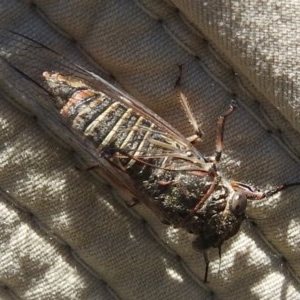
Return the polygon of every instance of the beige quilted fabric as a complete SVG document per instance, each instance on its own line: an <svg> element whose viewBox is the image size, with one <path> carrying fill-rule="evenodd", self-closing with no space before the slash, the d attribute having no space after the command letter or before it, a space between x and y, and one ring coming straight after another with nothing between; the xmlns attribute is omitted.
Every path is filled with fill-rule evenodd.
<svg viewBox="0 0 300 300"><path fill-rule="evenodd" d="M88 165L90 154L68 131L55 112L43 90L37 85L42 73L77 64L106 78L114 78L115 82L165 119L187 136L192 135L192 129L179 104L179 91L174 86L178 76L178 65L183 66L181 90L187 97L205 136L198 148L207 155L213 154L217 117L225 111L231 98L235 98L239 108L226 123L225 148L221 166L223 174L228 178L249 183L261 189L267 189L282 183L300 180L299 154L300 70L300 2L296 0L285 1L183 0L42 1L0 0L0 247L0 299L269 299L300 299L300 203L299 199L300 187L291 188L263 201L249 204L247 212L249 219L244 223L240 232L223 246L221 262L216 248L209 252L211 262L208 285L203 283L204 265L202 254L194 251L191 246L193 237L182 231L165 226L143 204L128 209L119 195L96 174L78 169L78 165ZM18 36L13 31L30 38L54 50L62 56Z"/></svg>

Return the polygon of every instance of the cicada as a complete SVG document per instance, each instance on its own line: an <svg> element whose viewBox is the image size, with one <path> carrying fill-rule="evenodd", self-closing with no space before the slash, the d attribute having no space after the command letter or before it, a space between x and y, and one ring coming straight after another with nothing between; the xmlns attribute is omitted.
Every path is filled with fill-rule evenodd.
<svg viewBox="0 0 300 300"><path fill-rule="evenodd" d="M299 183L279 186L272 190L261 192L248 185L238 182L230 182L219 173L218 167L221 157L223 145L223 136L225 120L233 111L235 107L231 105L226 113L219 117L217 128L216 153L213 157L206 157L195 148L192 143L152 111L124 92L116 88L102 78L98 77L99 89L94 89L78 78L57 73L46 71L43 75L61 115L73 130L80 133L83 138L89 140L95 148L99 156L107 160L112 168L129 177L132 183L128 188L133 187L131 193L135 196L135 200L146 204L164 223L182 228L196 236L192 246L197 250L203 251L206 264L204 281L207 282L209 262L206 250L212 247L220 249L222 244L237 233L244 219L248 200L259 200L272 195L285 188Z"/></svg>
<svg viewBox="0 0 300 300"><path fill-rule="evenodd" d="M248 200L260 200L270 196L290 186L298 185L300 183L284 184L267 191L259 191L246 184L234 181L229 181L220 174L218 166L221 159L223 147L223 135L225 122L235 109L234 105L230 104L228 110L217 120L216 151L214 156L208 157L199 152L190 141L169 124L148 108L120 89L114 86L102 78L80 67L75 67L85 74L84 78L54 70L45 70L41 75L43 84L62 117L68 125L84 142L88 142L101 163L101 168L106 168L103 173L105 178L122 192L131 194L135 202L141 202L148 206L164 223L183 229L196 236L192 246L197 250L203 252L206 265L204 281L207 282L209 263L207 250L212 247L220 249L223 243L235 235L239 230L244 218ZM186 98L181 94L182 103L189 117L193 118L192 114L188 107ZM84 79L91 77L96 84L91 85L88 80Z"/></svg>

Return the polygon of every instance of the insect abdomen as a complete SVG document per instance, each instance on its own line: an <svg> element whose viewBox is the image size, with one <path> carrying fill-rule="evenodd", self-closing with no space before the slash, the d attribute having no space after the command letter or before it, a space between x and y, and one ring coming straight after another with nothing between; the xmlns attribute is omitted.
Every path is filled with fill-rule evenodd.
<svg viewBox="0 0 300 300"><path fill-rule="evenodd" d="M131 157L141 157L146 156L148 151L155 147L151 142L150 138L155 135L154 129L155 125L151 122L138 114L133 109L101 92L93 90L82 83L78 82L66 81L65 77L55 73L51 74L45 72L44 75L57 97L56 103L60 110L61 115L67 120L73 129L83 134L87 139L91 140L99 152L106 150L121 153L122 158L120 161L125 169L132 167L136 161Z"/></svg>

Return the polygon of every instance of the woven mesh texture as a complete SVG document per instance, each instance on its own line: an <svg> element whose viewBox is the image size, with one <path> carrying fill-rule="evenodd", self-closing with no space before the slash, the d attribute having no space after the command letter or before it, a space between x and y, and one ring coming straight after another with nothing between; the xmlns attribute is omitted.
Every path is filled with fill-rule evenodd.
<svg viewBox="0 0 300 300"><path fill-rule="evenodd" d="M299 187L291 188L262 201L248 204L248 217L238 234L223 245L221 263L216 248L208 252L211 261L208 285L202 282L205 266L202 255L191 248L193 237L185 232L164 225L143 205L127 208L118 193L99 177L77 166L90 159L88 150L70 135L44 93L35 83L44 71L51 71L68 60L68 65L77 64L106 78L113 78L114 82L165 119L186 136L194 133L180 105L178 88L174 86L182 65L181 90L186 96L204 134L199 150L208 155L214 154L217 117L227 109L231 98L235 98L238 108L226 123L224 155L220 166L225 177L250 184L264 190L285 182L300 181L299 157L300 149L299 129L300 2L296 0L288 1L190 1L186 0L150 1L137 0L107 1L34 1L0 0L0 236L0 295L5 299L132 299L300 299L300 259ZM56 51L54 55L29 41L12 32L24 35ZM21 72L14 70L8 62L13 63Z"/></svg>

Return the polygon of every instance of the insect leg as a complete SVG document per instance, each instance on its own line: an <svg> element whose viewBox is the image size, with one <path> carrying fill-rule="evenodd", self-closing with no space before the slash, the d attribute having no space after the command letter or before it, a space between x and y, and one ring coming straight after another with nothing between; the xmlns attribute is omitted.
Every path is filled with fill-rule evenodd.
<svg viewBox="0 0 300 300"><path fill-rule="evenodd" d="M187 138L189 142L194 143L201 141L203 134L203 133L200 127L199 127L195 117L190 107L186 96L180 91L180 102L187 117L194 130L195 134ZM176 87L180 87L181 78L182 72L182 65L179 65L179 75L176 81L175 86Z"/></svg>
<svg viewBox="0 0 300 300"><path fill-rule="evenodd" d="M203 252L203 255L205 263L205 272L204 279L204 283L207 283L208 282L207 278L208 280L208 273L210 261L208 257L207 251L205 249Z"/></svg>
<svg viewBox="0 0 300 300"><path fill-rule="evenodd" d="M226 114L221 115L218 120L217 125L216 145L216 151L214 159L215 162L218 163L220 161L223 149L223 142L224 130L225 122L228 116L234 111L236 107L232 104L231 104L229 108L225 113Z"/></svg>
<svg viewBox="0 0 300 300"><path fill-rule="evenodd" d="M203 133L199 126L198 125L194 115L192 112L187 99L185 95L181 92L180 93L180 101L183 108L189 121L192 126L195 133L195 134L186 138L190 141L188 142L194 143L202 140Z"/></svg>

